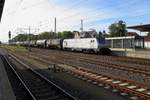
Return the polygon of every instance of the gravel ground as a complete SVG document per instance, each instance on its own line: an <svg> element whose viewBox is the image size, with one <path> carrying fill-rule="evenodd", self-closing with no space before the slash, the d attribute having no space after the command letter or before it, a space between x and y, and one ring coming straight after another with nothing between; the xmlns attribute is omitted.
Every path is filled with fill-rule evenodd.
<svg viewBox="0 0 150 100"><path fill-rule="evenodd" d="M44 59L48 62L54 62L58 63L62 62L66 64L70 64L91 69L92 71L106 75L110 75L118 77L118 76L123 78L126 79L135 80L133 81L149 84L150 82L150 77L148 76L149 77L136 73L138 74L134 73L128 72L124 70L120 70L112 68L108 68L107 66L102 66L90 63L85 62L78 59L78 56L90 57L93 59L98 59L98 60L106 62L109 61L110 63L123 65L126 64L127 64L127 66L137 67L138 66L140 68L148 68L149 70L149 65L138 63L129 62L116 59L116 57L114 57L115 59L107 57L108 56L102 56L98 57L97 55L84 56L84 54L78 53L67 52L51 50L41 49L32 49L32 52L27 54L23 53L19 54L19 53L16 54L23 56L21 57L31 58L33 59L32 55L33 56L37 57L40 59ZM66 85L63 85L60 83L67 84L67 86L68 90L72 91L72 92L80 97L81 96L84 94L87 96L84 96L92 99L88 99L90 100L95 100L93 99L102 100L120 100L124 99L127 100L127 98L125 98L115 93L115 96L120 98L121 97L123 99L116 99L112 98L108 99L110 97L107 95L103 95L105 94L109 94L111 97L111 90L109 90L110 94L109 93L105 93L104 90L106 90L107 89L101 90L100 91L99 87L94 88L96 86L94 85L93 85L76 78L74 79L74 76L69 75L65 73L57 73L57 74L50 71L44 66L49 66L44 63L40 64L38 63L41 63L39 60L31 63L35 66L38 66L37 70L41 71L41 72L60 85L62 85L62 87L66 87ZM86 90L85 87L81 87L82 85L82 81L83 82L88 86L92 85L93 86L94 90L93 91L89 88L90 89ZM75 80L79 80L79 82L79 83L75 81L72 81L73 79ZM98 99L97 98L98 95L103 96ZM92 97L94 97L96 98L92 98L89 96L89 92ZM77 87L80 87L81 88L76 88L76 85L80 85ZM61 58L61 56L64 56L66 57L65 58ZM99 89L97 92L95 92L97 88ZM75 87L74 89L71 87ZM85 98L83 97L84 99L82 100L85 100ZM94 96L93 95L92 93L94 93ZM65 56L67 54L68 56ZM80 93L77 92L80 91ZM69 76L70 78L67 77ZM99 93L101 94L96 94ZM88 94L87 92L88 90ZM95 57L92 57L93 56ZM114 93L113 94L114 96Z"/></svg>
<svg viewBox="0 0 150 100"><path fill-rule="evenodd" d="M145 84L149 84L150 82L150 77L148 76L146 76L142 74L134 73L123 70L116 69L106 66L94 64L90 62L87 62L89 63L82 61L84 60L80 61L80 59L73 57L71 60L71 55L69 58L65 57L66 58L61 58L57 55L59 54L52 54L51 50L50 53L48 55L44 55L44 53L40 53L42 54L38 53L40 52L36 53L38 52L34 53L33 52L29 54L33 56L29 56L31 57L34 56L38 57L42 59L46 59L48 62L48 60L51 61L55 61L57 63L62 62L66 64L73 65L77 66L84 67L88 68L97 73L111 76L115 76L126 79L133 80L137 82L139 82ZM49 55L51 56L48 56Z"/></svg>
<svg viewBox="0 0 150 100"><path fill-rule="evenodd" d="M119 93L113 93L111 89L106 89L103 87L99 87L90 83L86 82L71 75L63 72L54 73L53 71L48 70L48 67L44 66L43 65L43 64L37 61L32 61L32 67L33 67L38 71L44 75L52 81L68 91L80 98L82 100L127 100L129 99L127 95L127 97L120 96Z"/></svg>

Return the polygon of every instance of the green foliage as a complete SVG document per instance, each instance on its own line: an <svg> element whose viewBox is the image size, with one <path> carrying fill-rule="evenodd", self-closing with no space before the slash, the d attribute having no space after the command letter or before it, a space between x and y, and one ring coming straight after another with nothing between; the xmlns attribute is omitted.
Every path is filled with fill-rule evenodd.
<svg viewBox="0 0 150 100"><path fill-rule="evenodd" d="M64 32L59 32L55 34L54 32L43 32L38 35L29 34L31 35L27 34L20 34L13 38L12 40L15 41L23 41L32 40L47 39L63 38L73 38L74 36L73 32L69 31L62 31Z"/></svg>
<svg viewBox="0 0 150 100"><path fill-rule="evenodd" d="M2 48L4 48L10 51L15 52L21 52L19 53L23 52L26 52L28 50L24 47L20 46L13 46L7 45L3 45Z"/></svg>
<svg viewBox="0 0 150 100"><path fill-rule="evenodd" d="M109 32L111 37L114 37L125 36L126 32L127 32L126 28L126 24L122 21L119 21L119 22L111 24L109 27Z"/></svg>
<svg viewBox="0 0 150 100"><path fill-rule="evenodd" d="M104 34L102 35L106 38L110 37L110 35L108 34Z"/></svg>
<svg viewBox="0 0 150 100"><path fill-rule="evenodd" d="M38 35L32 35L31 37L30 35L30 40L37 40L38 39Z"/></svg>
<svg viewBox="0 0 150 100"><path fill-rule="evenodd" d="M53 32L44 32L40 34L39 34L37 39L51 39L56 37L55 33Z"/></svg>
<svg viewBox="0 0 150 100"><path fill-rule="evenodd" d="M18 35L14 38L12 39L15 41L23 41L27 40L28 37L27 34L20 34Z"/></svg>
<svg viewBox="0 0 150 100"><path fill-rule="evenodd" d="M73 32L69 31L63 31L61 34L61 38L73 38L74 36Z"/></svg>
<svg viewBox="0 0 150 100"><path fill-rule="evenodd" d="M58 38L62 38L63 37L63 33L62 32L58 32L57 35Z"/></svg>
<svg viewBox="0 0 150 100"><path fill-rule="evenodd" d="M11 40L16 41L25 41L31 39L33 39L31 38L35 36L32 34L20 34L18 35Z"/></svg>

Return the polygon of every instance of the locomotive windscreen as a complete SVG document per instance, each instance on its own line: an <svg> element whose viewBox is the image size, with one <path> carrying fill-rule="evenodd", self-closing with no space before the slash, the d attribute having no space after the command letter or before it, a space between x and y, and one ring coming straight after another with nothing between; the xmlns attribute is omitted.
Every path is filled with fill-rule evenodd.
<svg viewBox="0 0 150 100"><path fill-rule="evenodd" d="M105 44L106 43L105 40L106 42L105 38L101 32L99 34L98 33L96 37L100 44Z"/></svg>

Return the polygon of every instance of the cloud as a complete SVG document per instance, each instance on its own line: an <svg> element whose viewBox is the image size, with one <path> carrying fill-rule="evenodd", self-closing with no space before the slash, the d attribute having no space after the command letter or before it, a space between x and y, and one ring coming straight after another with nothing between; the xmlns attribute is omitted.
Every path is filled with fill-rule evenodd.
<svg viewBox="0 0 150 100"><path fill-rule="evenodd" d="M108 30L108 26L113 22L120 19L124 19L131 25L137 21L138 23L138 21L137 17L144 18L143 23L148 22L148 18L150 15L149 11L150 13L149 7L150 1L134 0L106 0L55 0L6 0L2 20L0 27L0 40L6 41L8 36L8 31L11 30L14 36L17 34L13 32L18 28L24 27L27 28L31 25L31 28L39 28L41 33L41 31L50 31L54 29L54 18L57 17L57 31L70 30L79 30L80 26L80 20L83 19L84 21L84 29L86 30L90 28L94 28L98 30L104 30L102 29ZM143 16L145 17L140 17Z"/></svg>

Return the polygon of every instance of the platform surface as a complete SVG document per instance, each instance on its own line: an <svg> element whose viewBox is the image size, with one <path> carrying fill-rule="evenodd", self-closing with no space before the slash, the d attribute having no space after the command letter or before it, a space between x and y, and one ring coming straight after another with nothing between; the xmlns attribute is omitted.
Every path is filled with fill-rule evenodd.
<svg viewBox="0 0 150 100"><path fill-rule="evenodd" d="M15 97L10 83L9 82L6 70L5 69L2 61L0 57L0 100L15 100ZM7 53L5 50L0 48L0 54L2 55L6 55Z"/></svg>

